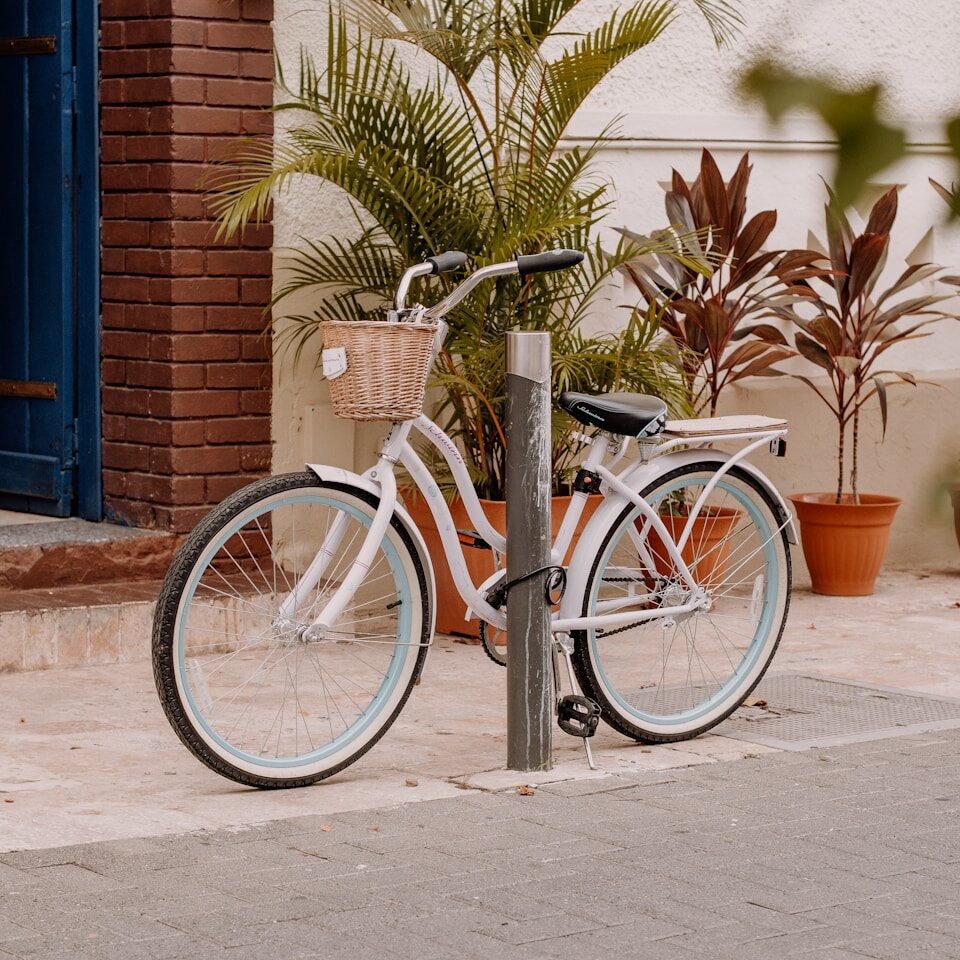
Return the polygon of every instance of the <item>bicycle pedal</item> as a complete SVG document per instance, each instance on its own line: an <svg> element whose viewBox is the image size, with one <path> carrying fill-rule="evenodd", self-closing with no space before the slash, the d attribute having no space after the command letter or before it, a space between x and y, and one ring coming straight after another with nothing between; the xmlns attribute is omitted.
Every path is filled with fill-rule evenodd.
<svg viewBox="0 0 960 960"><path fill-rule="evenodd" d="M573 694L564 696L559 700L557 710L557 723L564 732L572 736L585 739L594 736L598 726L601 712L599 704L588 698Z"/></svg>

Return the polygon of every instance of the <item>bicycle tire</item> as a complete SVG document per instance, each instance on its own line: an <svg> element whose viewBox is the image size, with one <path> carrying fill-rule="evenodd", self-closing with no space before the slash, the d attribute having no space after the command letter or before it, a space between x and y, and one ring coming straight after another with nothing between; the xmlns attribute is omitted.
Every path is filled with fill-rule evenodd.
<svg viewBox="0 0 960 960"><path fill-rule="evenodd" d="M310 785L337 773L358 760L377 743L399 715L421 673L430 639L430 609L424 568L412 540L397 516L392 517L387 535L402 564L412 575L411 629L415 631L416 643L408 642L405 657L416 656L410 665L404 660L405 678L388 712L376 716L375 728L362 738L357 749L327 766L311 768L305 775L258 772L227 758L203 731L184 696L185 682L178 652L183 631L176 628L188 584L197 580L197 565L220 536L256 505L298 490L327 495L363 509L372 517L379 499L367 491L344 484L321 481L314 473L306 472L273 476L259 480L233 493L201 521L180 548L167 572L158 601L153 625L152 654L155 683L166 717L182 742L193 755L214 772L242 784L262 788L289 788Z"/></svg>
<svg viewBox="0 0 960 960"><path fill-rule="evenodd" d="M605 722L620 733L638 742L653 743L677 742L698 736L722 722L743 703L765 674L779 646L789 612L792 571L790 551L785 526L786 518L780 506L751 474L734 466L727 474L731 481L742 485L751 492L778 530L771 542L776 544L777 563L782 565L783 582L778 582L777 611L768 637L763 638L764 648L756 665L730 695L720 709L712 709L702 723L691 722L678 727L672 732L660 724L655 725L643 721L629 710L629 705L613 691L609 679L605 678L594 638L595 631L578 631L573 634L574 646L573 662L578 680L585 694L601 705L601 715ZM626 522L638 512L632 504L624 508L605 533L593 562L584 593L582 615L590 616L596 590L599 567L610 555L612 538L625 529ZM708 477L716 472L716 462L704 461L679 467L652 482L641 494L647 501L655 497L656 492L679 480L701 474Z"/></svg>

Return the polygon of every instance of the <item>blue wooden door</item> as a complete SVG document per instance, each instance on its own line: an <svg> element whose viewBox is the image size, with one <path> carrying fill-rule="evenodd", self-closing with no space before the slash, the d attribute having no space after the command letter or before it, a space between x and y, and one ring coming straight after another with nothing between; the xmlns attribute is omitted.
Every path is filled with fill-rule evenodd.
<svg viewBox="0 0 960 960"><path fill-rule="evenodd" d="M5 141L0 146L0 445L0 506L62 516L69 515L74 497L75 347L75 301L74 238L75 232L74 67L71 0L0 0L0 127Z"/></svg>

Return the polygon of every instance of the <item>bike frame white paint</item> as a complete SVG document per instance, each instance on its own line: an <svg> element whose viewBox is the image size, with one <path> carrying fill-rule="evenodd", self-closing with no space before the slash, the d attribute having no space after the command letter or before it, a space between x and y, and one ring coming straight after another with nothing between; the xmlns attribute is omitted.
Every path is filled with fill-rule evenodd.
<svg viewBox="0 0 960 960"><path fill-rule="evenodd" d="M603 500L579 538L581 549L567 570L567 589L551 624L554 634L589 628L612 628L629 623L689 613L709 603L709 598L698 586L680 554L705 501L722 477L736 464L749 471L782 507L790 541L796 543L790 512L772 484L744 458L752 451L787 433L784 428L747 434L718 434L693 438L669 437L653 448L652 456L615 474L611 471L624 454L629 439L599 433L592 438L583 467L600 475ZM458 593L472 612L501 631L506 627L504 613L492 607L470 577L457 529L437 483L408 440L412 430L416 430L439 450L446 462L469 517L479 535L498 553L506 552L505 536L490 524L472 484L463 458L450 436L423 414L413 420L393 425L386 439L377 464L361 476L335 471L379 495L379 503L360 550L343 581L305 633L318 635L328 633L363 581L393 515L400 511L394 469L401 462L429 506ZM631 535L645 564L652 562L644 543L650 528L658 535L689 594L686 604L649 610L615 610L592 617L579 616L591 562L607 530L629 503L635 505L645 519L643 531ZM717 469L691 511L678 543L674 543L656 511L638 493L656 479L681 464L705 460L717 463ZM483 267L465 280L446 299L428 310L420 306L405 310L406 295L412 278L432 271L432 265L420 264L408 268L399 285L390 321L399 323L406 314L438 323L434 344L434 360L441 348L448 330L441 317L485 278L517 273L518 263L510 262ZM345 528L335 523L300 581L280 606L281 618L297 608L299 599L314 589L340 542ZM587 493L574 493L551 549L552 564L563 563L587 502ZM433 588L435 576L423 540L404 511L401 519L416 540ZM712 449L709 443L729 440L746 444L733 456ZM307 465L322 479L332 478L333 467ZM612 440L617 446L612 458L604 464ZM652 443L645 438L642 449L646 451Z"/></svg>
<svg viewBox="0 0 960 960"><path fill-rule="evenodd" d="M413 541L425 573L431 612L430 634L433 635L436 616L436 583L434 570L426 543L420 530L404 507L398 501L395 505L394 511L400 522ZM381 496L381 487L367 476L372 470L363 475L334 466L318 464L308 464L307 468L320 479L328 482L361 489L377 497ZM311 578L312 586L316 585L322 575L326 565L320 558L325 554L326 540L314 560L297 585L294 591L300 591L301 583ZM291 593L283 603L290 602L290 610L295 609ZM333 533L332 529L327 535L329 539ZM281 604L281 611L286 608Z"/></svg>
<svg viewBox="0 0 960 960"><path fill-rule="evenodd" d="M654 450L650 460L630 465L616 474L610 469L623 455L624 443L617 437L618 449L608 465L603 464L611 441L602 433L593 437L583 467L600 475L603 500L580 536L578 553L567 569L567 589L552 622L552 632L561 633L594 628L609 629L636 622L690 613L709 602L684 562L681 551L710 492L734 465L746 470L770 492L785 514L789 540L796 543L790 511L770 481L745 458L750 452L787 433L782 429L753 433L670 439ZM379 495L380 501L369 530L350 571L309 629L319 634L329 631L364 579L392 515L399 510L394 469L398 461L406 469L431 511L457 591L471 612L502 631L506 626L504 614L491 606L469 576L464 553L450 510L432 474L409 442L410 431L416 430L436 447L446 460L468 515L480 536L499 552L505 552L505 537L491 525L475 492L462 457L452 440L425 415L392 427L376 465L361 477L336 470L351 482L355 478ZM644 531L635 538L641 548L648 528L657 532L690 597L685 604L648 610L618 609L587 618L581 614L590 565L608 529L628 504L634 504L645 519ZM657 478L685 464L705 461L717 464L715 473L691 511L683 532L675 544L656 511L639 494ZM334 527L328 534L316 557L280 610L295 607L298 594L314 589L342 533ZM587 501L587 493L575 493L571 500L552 548L552 562L559 564L566 555ZM736 440L745 444L738 453L728 454L706 445L717 440ZM308 465L320 478L333 479L331 467ZM433 581L432 566L424 546L421 555ZM404 521L409 530L413 525L407 514Z"/></svg>

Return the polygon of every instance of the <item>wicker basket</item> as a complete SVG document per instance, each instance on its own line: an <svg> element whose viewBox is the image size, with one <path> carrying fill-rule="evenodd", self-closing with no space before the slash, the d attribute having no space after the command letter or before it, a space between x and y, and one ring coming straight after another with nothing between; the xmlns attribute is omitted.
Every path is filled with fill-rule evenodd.
<svg viewBox="0 0 960 960"><path fill-rule="evenodd" d="M380 321L326 321L321 323L324 351L324 366L327 373L334 412L337 416L360 421L384 421L399 422L416 418L422 411L425 386L431 363L436 327L428 324L408 323L388 323ZM341 368L345 354L346 370Z"/></svg>

